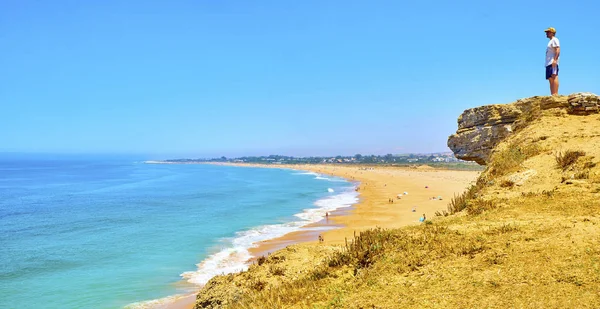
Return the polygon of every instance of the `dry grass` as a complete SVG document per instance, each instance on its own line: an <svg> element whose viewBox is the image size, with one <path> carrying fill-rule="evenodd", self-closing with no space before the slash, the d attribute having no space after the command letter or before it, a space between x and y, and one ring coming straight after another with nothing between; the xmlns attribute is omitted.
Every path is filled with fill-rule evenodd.
<svg viewBox="0 0 600 309"><path fill-rule="evenodd" d="M589 179L589 174L590 176L589 170L583 170L585 171L580 171L574 174L574 179Z"/></svg>
<svg viewBox="0 0 600 309"><path fill-rule="evenodd" d="M281 276L282 276L285 274L285 270L283 267L275 265L269 265L269 272L274 275Z"/></svg>
<svg viewBox="0 0 600 309"><path fill-rule="evenodd" d="M477 215L481 214L486 211L494 209L498 207L497 203L493 200L479 198L469 201L469 202L467 206L467 210L468 214L473 215Z"/></svg>
<svg viewBox="0 0 600 309"><path fill-rule="evenodd" d="M492 155L491 162L488 169L488 175L494 178L505 175L511 172L518 170L521 165L525 160L541 153L543 150L540 146L536 144L520 145L516 143L512 143L500 151L496 152Z"/></svg>
<svg viewBox="0 0 600 309"><path fill-rule="evenodd" d="M515 184L515 182L511 180L507 179L503 180L502 180L500 184L500 187L507 188L512 188Z"/></svg>
<svg viewBox="0 0 600 309"><path fill-rule="evenodd" d="M585 152L577 150L568 150L563 152L559 151L555 156L556 162L559 168L565 170L572 165L577 161L579 157L585 156Z"/></svg>

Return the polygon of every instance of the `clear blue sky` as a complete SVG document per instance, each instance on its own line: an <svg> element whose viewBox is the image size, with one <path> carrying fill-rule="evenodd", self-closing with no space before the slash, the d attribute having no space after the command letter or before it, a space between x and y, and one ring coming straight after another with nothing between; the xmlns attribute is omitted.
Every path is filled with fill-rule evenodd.
<svg viewBox="0 0 600 309"><path fill-rule="evenodd" d="M456 131L456 119L464 109L487 104L511 102L519 98L550 93L543 65L547 39L543 31L548 26L556 27L562 47L560 79L562 94L583 91L600 92L600 23L596 17L600 11L600 1L255 1L0 1L0 152L103 153L137 153L158 157L198 157L281 154L294 155L374 154L447 151L446 137Z"/></svg>

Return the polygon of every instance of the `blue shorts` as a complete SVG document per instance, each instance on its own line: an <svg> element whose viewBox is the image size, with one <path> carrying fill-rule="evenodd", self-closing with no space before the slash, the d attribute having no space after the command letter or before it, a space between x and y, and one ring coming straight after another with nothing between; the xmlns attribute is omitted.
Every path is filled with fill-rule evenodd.
<svg viewBox="0 0 600 309"><path fill-rule="evenodd" d="M558 76L559 68L559 67L557 64L553 69L552 65L548 65L550 66L546 66L546 79L548 79L554 75Z"/></svg>

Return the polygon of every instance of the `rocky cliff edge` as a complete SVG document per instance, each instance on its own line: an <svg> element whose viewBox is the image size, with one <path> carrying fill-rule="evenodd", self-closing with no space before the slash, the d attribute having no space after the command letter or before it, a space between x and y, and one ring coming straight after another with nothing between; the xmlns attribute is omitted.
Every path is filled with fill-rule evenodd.
<svg viewBox="0 0 600 309"><path fill-rule="evenodd" d="M474 161L481 165L487 165L494 147L516 131L524 127L544 114L550 114L557 115L566 113L572 115L588 115L600 113L600 96L590 93L575 93L568 96L536 96L519 100L509 104L499 104L482 106L465 110L458 118L458 131L448 138L448 146L454 153L457 158L468 161Z"/></svg>

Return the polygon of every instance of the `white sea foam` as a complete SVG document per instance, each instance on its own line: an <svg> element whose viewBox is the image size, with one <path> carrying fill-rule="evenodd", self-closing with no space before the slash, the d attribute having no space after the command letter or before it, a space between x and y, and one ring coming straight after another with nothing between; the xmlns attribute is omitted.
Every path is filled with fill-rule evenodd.
<svg viewBox="0 0 600 309"><path fill-rule="evenodd" d="M334 189L330 188L328 188L328 192L333 193L334 191Z"/></svg>
<svg viewBox="0 0 600 309"><path fill-rule="evenodd" d="M318 175L320 176L316 176L315 179L320 180L324 180L332 182L345 182L347 181L343 179L333 178L326 177L322 175Z"/></svg>
<svg viewBox="0 0 600 309"><path fill-rule="evenodd" d="M165 309L177 301L181 299L186 297L190 297L190 295L184 294L178 294L176 295L168 296L163 298L146 301L138 302L130 304L124 307L126 309Z"/></svg>
<svg viewBox="0 0 600 309"><path fill-rule="evenodd" d="M217 275L232 273L247 270L248 266L248 260L252 258L249 249L258 246L259 242L279 237L292 232L300 230L303 226L320 221L325 218L325 214L344 207L349 207L358 202L358 193L353 190L353 188L348 188L348 190L339 194L332 195L316 201L313 208L305 209L300 213L293 215L301 220L282 224L264 225L249 230L236 233L236 237L224 241L230 244L216 253L209 256L197 265L197 270L185 272L180 275L183 279L200 287L207 283L211 278ZM169 297L132 304L126 307L132 309L153 308L151 309L163 308L167 304L171 303L186 295L175 295Z"/></svg>
<svg viewBox="0 0 600 309"><path fill-rule="evenodd" d="M296 172L298 173L293 173L293 175L312 175L317 177L313 178L319 180L324 180L334 182L346 182L346 180L338 178L332 178L325 176L325 175L314 172Z"/></svg>
<svg viewBox="0 0 600 309"><path fill-rule="evenodd" d="M296 172L298 173L293 173L293 175L312 175L317 176L320 174L313 172Z"/></svg>
<svg viewBox="0 0 600 309"><path fill-rule="evenodd" d="M313 204L317 207L303 210L303 212L293 215L301 220L282 224L267 225L261 226L245 231L237 233L235 238L231 239L231 246L223 249L207 258L197 265L197 270L183 273L180 275L189 282L199 285L203 285L216 275L231 273L246 270L248 267L247 261L252 257L249 252L250 248L257 247L259 242L270 239L276 238L292 232L300 230L303 226L320 221L324 218L326 213L341 208L350 206L358 202L358 193L352 190L320 199Z"/></svg>

